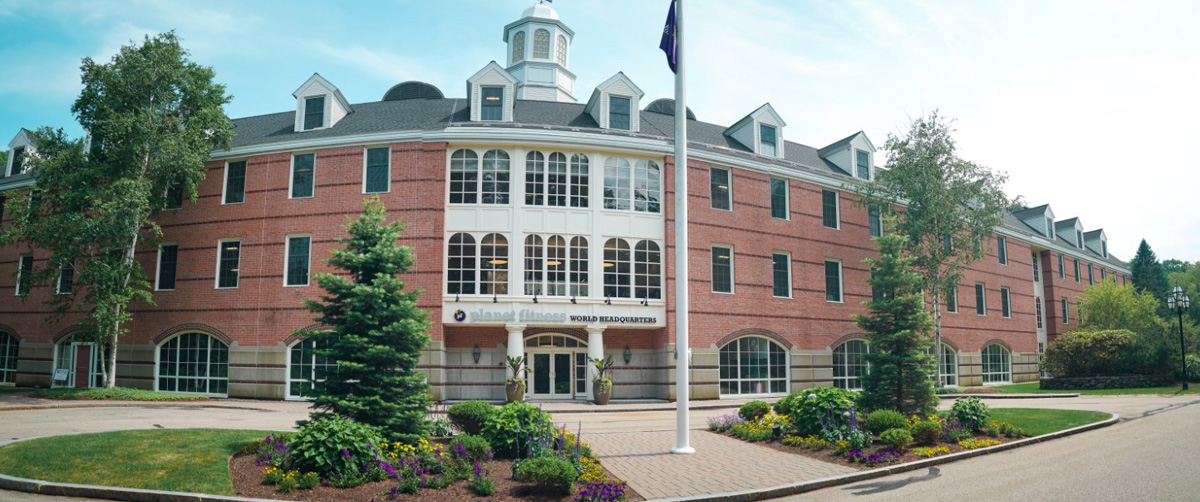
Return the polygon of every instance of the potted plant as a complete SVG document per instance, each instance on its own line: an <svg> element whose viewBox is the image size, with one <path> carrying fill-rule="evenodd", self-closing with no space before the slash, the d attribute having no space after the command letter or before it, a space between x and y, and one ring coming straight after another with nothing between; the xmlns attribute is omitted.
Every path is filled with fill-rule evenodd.
<svg viewBox="0 0 1200 502"><path fill-rule="evenodd" d="M609 402L612 392L612 380L607 376L607 372L612 368L614 364L611 355L603 359L591 358L589 359L595 367L597 375L593 382L593 391L594 403L598 405L605 405Z"/></svg>
<svg viewBox="0 0 1200 502"><path fill-rule="evenodd" d="M522 355L515 357L507 357L507 367L511 371L511 375L506 381L506 396L507 402L523 402L526 388L526 383L524 377L528 370L525 366L526 360Z"/></svg>

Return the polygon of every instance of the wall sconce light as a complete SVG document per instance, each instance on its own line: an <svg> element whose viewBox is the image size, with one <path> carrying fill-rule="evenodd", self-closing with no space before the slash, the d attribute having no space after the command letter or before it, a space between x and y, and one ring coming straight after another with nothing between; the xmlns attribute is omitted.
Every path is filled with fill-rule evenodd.
<svg viewBox="0 0 1200 502"><path fill-rule="evenodd" d="M640 303L644 306L648 306L648 299L645 297L643 297Z"/></svg>
<svg viewBox="0 0 1200 502"><path fill-rule="evenodd" d="M575 296L572 296L570 301L572 305L577 303L576 298Z"/></svg>
<svg viewBox="0 0 1200 502"><path fill-rule="evenodd" d="M473 348L471 353L474 361L474 363L478 364L481 358L481 349L477 343Z"/></svg>
<svg viewBox="0 0 1200 502"><path fill-rule="evenodd" d="M460 297L459 294L456 293L455 300L456 303L460 301Z"/></svg>
<svg viewBox="0 0 1200 502"><path fill-rule="evenodd" d="M626 344L622 353L623 359L626 365L629 365L632 359L632 353L630 347Z"/></svg>
<svg viewBox="0 0 1200 502"><path fill-rule="evenodd" d="M494 293L493 298L493 302L494 304L498 303L498 298L496 293Z"/></svg>
<svg viewBox="0 0 1200 502"><path fill-rule="evenodd" d="M533 303L537 304L538 303L538 297L536 293L535 294L533 298Z"/></svg>
<svg viewBox="0 0 1200 502"><path fill-rule="evenodd" d="M605 300L605 304L607 305L611 305L611 298L610 298L606 296Z"/></svg>

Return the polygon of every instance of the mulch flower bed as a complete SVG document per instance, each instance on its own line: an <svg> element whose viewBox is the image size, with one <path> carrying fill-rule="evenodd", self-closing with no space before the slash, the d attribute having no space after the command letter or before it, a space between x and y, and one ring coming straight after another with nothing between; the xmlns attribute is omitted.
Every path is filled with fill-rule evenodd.
<svg viewBox="0 0 1200 502"><path fill-rule="evenodd" d="M873 466L867 466L860 463L852 462L844 455L838 455L832 449L814 450L802 447L785 445L781 440L774 440L751 443L764 447L787 453L797 454L825 462L841 465L860 470L867 470L886 465L893 465L927 459L915 454L915 449L922 447L918 445L907 448L901 455L897 461ZM942 446L948 449L949 453L939 453L938 457L969 450L955 443L945 443L940 441L930 447ZM879 454L890 450L888 446L874 445L863 450L863 454ZM991 437L984 434L976 434L974 438L993 440L1005 443L1024 438ZM722 433L726 436L735 437L728 433Z"/></svg>
<svg viewBox="0 0 1200 502"><path fill-rule="evenodd" d="M574 495L563 496L534 491L531 484L510 480L512 460L496 459L488 463L485 468L491 471L496 493L488 497L480 497L470 490L468 481L458 481L443 489L422 489L416 494L402 494L392 497L388 492L396 483L392 480L372 482L350 488L336 488L328 486L320 486L307 490L297 489L288 493L282 493L274 486L265 484L264 468L256 464L256 457L251 454L236 454L229 460L234 495L244 497L313 502L361 502L393 500L398 501L447 502L476 499L491 502L565 502L574 500ZM646 500L627 486L626 501L636 502ZM577 483L577 490L583 487Z"/></svg>

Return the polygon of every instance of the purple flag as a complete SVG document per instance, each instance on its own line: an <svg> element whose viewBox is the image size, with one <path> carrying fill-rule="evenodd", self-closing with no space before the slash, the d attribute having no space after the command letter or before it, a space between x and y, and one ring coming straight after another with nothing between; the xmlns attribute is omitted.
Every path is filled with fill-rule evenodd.
<svg viewBox="0 0 1200 502"><path fill-rule="evenodd" d="M672 0L664 28L660 44L660 49L664 51L669 66L672 72L677 72L677 35L676 10L676 0Z"/></svg>

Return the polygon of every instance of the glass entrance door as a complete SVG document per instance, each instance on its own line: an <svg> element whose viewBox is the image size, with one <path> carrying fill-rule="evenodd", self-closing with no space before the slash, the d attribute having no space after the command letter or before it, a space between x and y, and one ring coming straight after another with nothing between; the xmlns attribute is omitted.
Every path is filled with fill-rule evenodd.
<svg viewBox="0 0 1200 502"><path fill-rule="evenodd" d="M533 398L552 399L569 399L573 397L573 376L572 353L568 352L544 352L532 354L532 380L531 393Z"/></svg>

